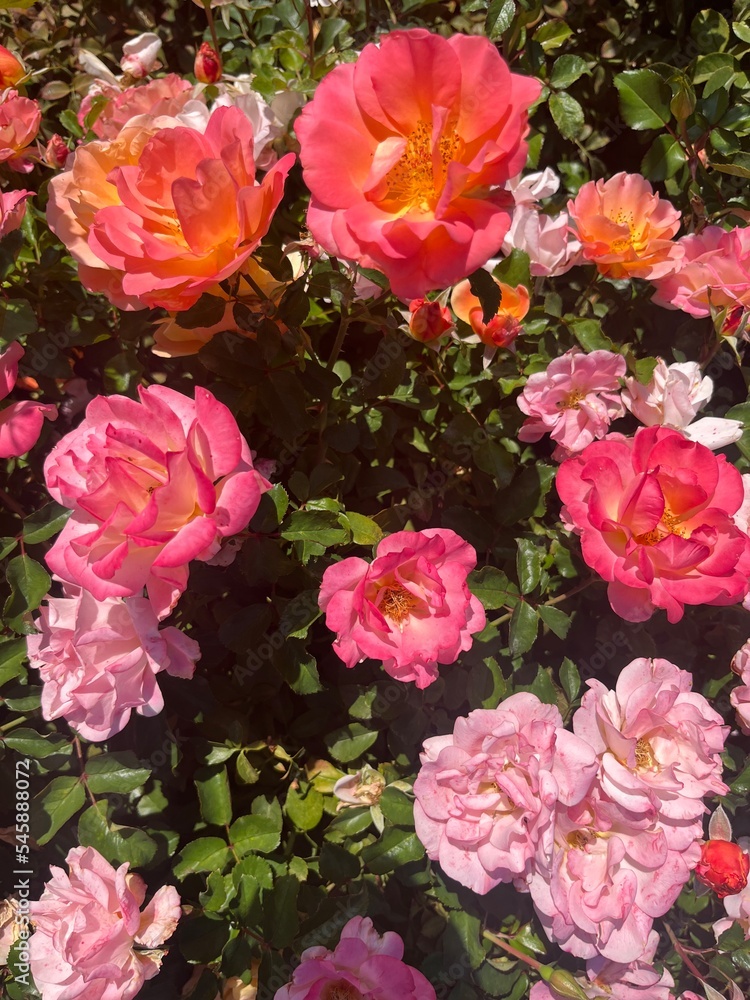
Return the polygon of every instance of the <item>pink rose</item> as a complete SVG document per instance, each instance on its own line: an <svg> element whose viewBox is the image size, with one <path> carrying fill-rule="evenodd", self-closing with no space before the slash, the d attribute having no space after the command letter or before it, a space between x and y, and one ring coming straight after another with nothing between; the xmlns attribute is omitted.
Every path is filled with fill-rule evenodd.
<svg viewBox="0 0 750 1000"><path fill-rule="evenodd" d="M242 530L256 511L261 496L271 485L253 468L252 455L229 409L204 388L196 387L195 401L163 385L139 388L140 402L118 395L97 397L88 405L84 421L54 446L45 463L46 485L54 498L74 511L47 556L48 567L62 580L82 586L100 600L117 596L139 596L145 585L158 616L163 618L186 587L190 560L207 561L219 551L222 540Z"/></svg>
<svg viewBox="0 0 750 1000"><path fill-rule="evenodd" d="M27 453L36 443L41 433L45 417L50 420L56 420L57 410L53 404L44 404L29 399L12 403L0 411L0 458L18 457ZM4 399L13 389L18 377L18 363L25 353L24 349L16 342L12 342L0 356L0 400Z"/></svg>
<svg viewBox="0 0 750 1000"><path fill-rule="evenodd" d="M26 212L26 198L33 196L33 192L24 190L13 190L0 193L0 239L20 228Z"/></svg>
<svg viewBox="0 0 750 1000"><path fill-rule="evenodd" d="M576 983L589 1000L602 1000L605 996L615 1000L673 1000L671 989L674 985L673 978L666 967L660 974L652 965L660 937L656 931L652 931L649 936L647 947L642 957L625 965L599 957L588 960L586 970L586 978L576 977ZM554 985L554 977L549 986L544 982L535 984L530 991L529 1000L559 1000L560 995L549 988Z"/></svg>
<svg viewBox="0 0 750 1000"><path fill-rule="evenodd" d="M99 139L113 140L118 136L124 125L136 116L142 115L174 117L184 111L189 101L196 100L203 102L201 98L193 95L191 84L174 73L142 84L121 89L116 81L101 80L94 83L81 104L78 114L79 125L85 129L85 121L96 101L102 108L90 128Z"/></svg>
<svg viewBox="0 0 750 1000"><path fill-rule="evenodd" d="M322 579L319 600L328 628L338 634L333 649L348 668L367 658L382 660L385 671L400 681L414 681L419 689L424 688L438 678L437 664L452 664L461 652L471 648L473 635L485 627L485 615L481 603L470 592L465 578L476 565L476 553L472 546L449 529L429 528L419 531L403 531L392 534L378 544L375 560L371 564L358 557L347 558L327 568Z"/></svg>
<svg viewBox="0 0 750 1000"><path fill-rule="evenodd" d="M623 809L643 818L656 816L664 831L670 850L684 850L703 835L704 796L727 794L729 788L721 779L723 765L721 759L728 730L721 717L700 693L692 691L692 676L666 660L641 658L633 661L621 671L614 692L595 679L587 681L589 688L573 718L574 733L594 749L600 760L599 782L605 794Z"/></svg>
<svg viewBox="0 0 750 1000"><path fill-rule="evenodd" d="M503 241L502 252L508 256L514 248L526 253L530 260L530 272L532 276L553 277L562 275L581 262L581 244L571 236L570 219L566 212L550 215L542 213L533 208L522 205L516 207L509 230Z"/></svg>
<svg viewBox="0 0 750 1000"><path fill-rule="evenodd" d="M399 935L391 931L386 932L382 937L376 932L370 919L357 916L351 919L343 928L339 942L333 952L321 946L306 949L302 954L299 966L295 969L292 982L275 992L274 1000L356 1000L363 997L373 1000L436 1000L435 989L420 972L403 962L404 945Z"/></svg>
<svg viewBox="0 0 750 1000"><path fill-rule="evenodd" d="M163 709L163 700L155 675L162 670L176 677L191 678L200 655L198 643L172 626L159 630L159 622L150 603L142 597L96 599L85 590L70 587L63 598L48 598L35 623L41 632L26 636L30 666L40 669L42 684L42 715L48 720L64 717L70 726L86 739L93 741L107 740L126 726L132 709L144 716L156 715Z"/></svg>
<svg viewBox="0 0 750 1000"><path fill-rule="evenodd" d="M36 101L20 96L13 88L0 92L0 162L6 163L10 169L23 173L29 173L34 167L34 159L26 153L28 148L36 138L41 124L42 115L40 107Z"/></svg>
<svg viewBox="0 0 750 1000"><path fill-rule="evenodd" d="M69 873L55 866L50 866L52 877L46 884L40 900L31 904L31 915L36 928L29 940L31 973L43 1000L126 1000L131 1000L146 982L158 973L164 953L160 947L174 932L181 915L180 900L176 889L170 886L161 887L142 911L147 886L139 876L128 872L129 865L125 863L115 870L94 848L76 847L66 857Z"/></svg>
<svg viewBox="0 0 750 1000"><path fill-rule="evenodd" d="M633 439L612 433L561 464L555 483L564 505L563 518L567 526L580 535L584 561L609 583L608 596L614 611L628 621L646 621L658 607L666 610L670 623L681 620L685 605L728 605L741 601L747 592L750 573L750 538L733 520L744 500L743 478L731 464L702 445L686 439L681 433L658 426L638 429Z"/></svg>
<svg viewBox="0 0 750 1000"><path fill-rule="evenodd" d="M596 755L588 745L564 729L559 709L543 703L532 693L517 693L504 700L496 710L476 710L456 721L453 734L426 739L421 757L421 767L414 788L416 799L414 810L416 832L431 859L439 863L445 874L482 895L502 882L515 881L523 887L538 853L548 854L552 848L556 803L572 806L580 802L588 792L597 771Z"/></svg>
<svg viewBox="0 0 750 1000"><path fill-rule="evenodd" d="M732 690L730 696L730 701L735 710L737 723L744 734L750 736L750 639L735 654L731 664L731 670L739 676L741 683Z"/></svg>
<svg viewBox="0 0 750 1000"><path fill-rule="evenodd" d="M120 67L123 73L133 78L139 79L147 76L155 69L159 67L158 56L161 46L161 40L157 34L150 32L145 32L131 39L123 45L123 56L120 62Z"/></svg>
<svg viewBox="0 0 750 1000"><path fill-rule="evenodd" d="M620 380L626 373L626 362L622 356L605 350L596 350L587 355L575 348L552 360L545 371L530 375L517 401L519 408L529 416L519 432L520 441L535 442L548 432L557 445L553 457L560 461L572 454L581 451L594 441L606 435L611 421L623 415L624 409L620 394Z"/></svg>
<svg viewBox="0 0 750 1000"><path fill-rule="evenodd" d="M421 297L430 289L445 288L479 268L496 252L510 224L509 195L502 188L525 164L528 108L540 94L540 82L513 73L488 39L455 34L449 39L422 29L396 30L365 46L356 62L338 66L326 76L296 123L305 181L312 194L307 220L312 235L331 253L385 273L395 294L405 301Z"/></svg>
<svg viewBox="0 0 750 1000"><path fill-rule="evenodd" d="M628 812L606 799L595 785L590 797L579 806L558 809L555 824L555 844L546 864L539 862L528 884L538 916L549 938L566 951L585 959L603 958L622 964L628 964L642 958L648 946L653 920L667 912L676 899L701 855L696 842L684 851L670 850L663 830L649 820Z"/></svg>
<svg viewBox="0 0 750 1000"><path fill-rule="evenodd" d="M664 360L659 358L649 383L645 386L634 377L628 377L622 398L625 405L641 423L647 426L661 425L680 430L691 440L696 441L714 450L725 446L739 439L744 431L742 422L729 419L708 417L695 421L696 414L711 400L713 392L713 381L709 376L703 377L700 366L696 362L674 363L668 366Z"/></svg>
<svg viewBox="0 0 750 1000"><path fill-rule="evenodd" d="M709 316L712 308L716 310L750 307L750 229L741 226L728 231L717 226L708 226L699 233L686 235L678 241L685 254L678 269L655 282L656 292L651 301L667 308L682 310L695 318Z"/></svg>

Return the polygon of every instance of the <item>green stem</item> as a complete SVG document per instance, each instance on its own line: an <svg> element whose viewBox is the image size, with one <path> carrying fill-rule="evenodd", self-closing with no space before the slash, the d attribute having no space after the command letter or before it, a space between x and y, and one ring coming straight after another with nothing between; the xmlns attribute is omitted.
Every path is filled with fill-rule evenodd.
<svg viewBox="0 0 750 1000"><path fill-rule="evenodd" d="M28 716L21 716L0 727L0 733L6 732L23 723L28 721Z"/></svg>
<svg viewBox="0 0 750 1000"><path fill-rule="evenodd" d="M543 967L541 963L518 950L496 935L486 930L485 929L483 936L508 953L518 960L523 962L533 968L539 973Z"/></svg>

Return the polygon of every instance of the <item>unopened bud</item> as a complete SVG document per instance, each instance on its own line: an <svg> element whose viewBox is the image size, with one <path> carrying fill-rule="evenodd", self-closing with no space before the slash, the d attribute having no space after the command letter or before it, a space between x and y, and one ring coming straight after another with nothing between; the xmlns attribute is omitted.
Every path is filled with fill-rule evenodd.
<svg viewBox="0 0 750 1000"><path fill-rule="evenodd" d="M54 134L45 147L44 159L48 166L57 169L64 167L70 151L68 147L60 135Z"/></svg>
<svg viewBox="0 0 750 1000"><path fill-rule="evenodd" d="M223 70L221 59L217 51L208 43L203 43L197 53L194 66L194 72L197 80L202 83L207 84L212 84L216 83L221 79Z"/></svg>
<svg viewBox="0 0 750 1000"><path fill-rule="evenodd" d="M578 981L567 971L543 965L540 970L540 974L556 997L563 998L563 1000L590 1000L589 996Z"/></svg>
<svg viewBox="0 0 750 1000"><path fill-rule="evenodd" d="M435 340L453 328L454 322L449 309L437 301L429 301L421 297L410 302L409 332L413 339L423 343Z"/></svg>

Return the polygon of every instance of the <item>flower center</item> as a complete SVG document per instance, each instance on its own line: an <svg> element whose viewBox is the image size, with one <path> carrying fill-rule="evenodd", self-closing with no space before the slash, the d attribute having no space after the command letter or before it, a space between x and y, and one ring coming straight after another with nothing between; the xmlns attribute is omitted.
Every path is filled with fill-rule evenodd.
<svg viewBox="0 0 750 1000"><path fill-rule="evenodd" d="M327 983L320 994L321 1000L363 1000L363 994L350 983L342 979Z"/></svg>
<svg viewBox="0 0 750 1000"><path fill-rule="evenodd" d="M568 409L580 409L580 404L587 394L583 391L579 390L574 390L567 395L564 399L559 401L557 405L559 409L567 410Z"/></svg>
<svg viewBox="0 0 750 1000"><path fill-rule="evenodd" d="M636 743L635 752L636 765L638 769L651 769L657 766L657 762L653 752L653 748L648 740L644 738L639 738Z"/></svg>
<svg viewBox="0 0 750 1000"><path fill-rule="evenodd" d="M585 830L576 830L567 835L566 839L571 848L579 850L583 850L594 838Z"/></svg>
<svg viewBox="0 0 750 1000"><path fill-rule="evenodd" d="M677 535L683 538L690 538L690 530L680 522L679 517L672 512L668 507L665 507L660 523L654 529L634 537L639 544L650 546L658 543L664 538L671 534Z"/></svg>
<svg viewBox="0 0 750 1000"><path fill-rule="evenodd" d="M420 120L407 139L406 149L399 160L389 172L386 179L389 198L425 213L433 210L445 183L448 164L457 159L462 141L453 128L438 139L437 148L433 148L431 123Z"/></svg>
<svg viewBox="0 0 750 1000"><path fill-rule="evenodd" d="M410 592L400 585L392 585L385 589L378 608L382 614L398 624L401 624L406 619L417 604L417 600Z"/></svg>

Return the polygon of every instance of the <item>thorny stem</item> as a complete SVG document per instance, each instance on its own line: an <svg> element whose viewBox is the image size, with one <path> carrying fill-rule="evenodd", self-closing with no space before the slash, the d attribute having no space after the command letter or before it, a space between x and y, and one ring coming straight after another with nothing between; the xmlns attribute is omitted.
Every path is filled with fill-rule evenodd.
<svg viewBox="0 0 750 1000"><path fill-rule="evenodd" d="M596 582L596 578L592 577L570 590L544 602L539 606L553 606L558 604L577 594ZM497 619L488 623L493 626L497 626L511 619L512 613L511 611Z"/></svg>
<svg viewBox="0 0 750 1000"><path fill-rule="evenodd" d="M699 982L703 982L703 976L693 963L682 945L676 937L670 926L665 923L664 926L675 950L692 974L697 978Z"/></svg>
<svg viewBox="0 0 750 1000"><path fill-rule="evenodd" d="M26 516L25 511L17 501L6 492L0 488L0 501L9 509L23 518Z"/></svg>
<svg viewBox="0 0 750 1000"><path fill-rule="evenodd" d="M496 935L486 930L485 929L483 936L514 957L540 972L543 964L518 950Z"/></svg>
<svg viewBox="0 0 750 1000"><path fill-rule="evenodd" d="M81 772L81 780L88 796L93 806L97 808L98 804L97 801L90 789L86 778L85 767L79 736L75 736L73 741Z"/></svg>

